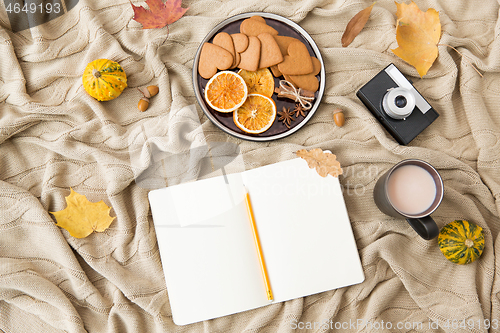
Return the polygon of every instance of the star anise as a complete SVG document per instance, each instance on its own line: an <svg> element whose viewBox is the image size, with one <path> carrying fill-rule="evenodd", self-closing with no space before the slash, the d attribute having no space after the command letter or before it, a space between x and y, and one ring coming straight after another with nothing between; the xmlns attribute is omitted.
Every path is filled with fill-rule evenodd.
<svg viewBox="0 0 500 333"><path fill-rule="evenodd" d="M298 118L300 116L305 117L305 113L303 108L301 104L299 103L297 103L293 111L295 114L295 118Z"/></svg>
<svg viewBox="0 0 500 333"><path fill-rule="evenodd" d="M293 112L291 112L289 108L283 107L282 111L279 111L277 112L279 117L278 120L283 122L283 123L286 127L290 129L291 125L291 123L294 119L293 116Z"/></svg>

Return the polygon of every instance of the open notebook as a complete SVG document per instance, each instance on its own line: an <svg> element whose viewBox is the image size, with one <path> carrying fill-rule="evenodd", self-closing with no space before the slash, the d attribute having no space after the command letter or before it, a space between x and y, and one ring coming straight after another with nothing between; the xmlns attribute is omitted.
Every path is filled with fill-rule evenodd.
<svg viewBox="0 0 500 333"><path fill-rule="evenodd" d="M174 323L183 325L252 309L270 304L266 296L266 290L244 197L246 187L250 195L257 228L275 302L280 302L362 282L364 276L338 179L331 176L324 178L308 167L306 161L298 158L242 172L169 187L149 192L149 197Z"/></svg>

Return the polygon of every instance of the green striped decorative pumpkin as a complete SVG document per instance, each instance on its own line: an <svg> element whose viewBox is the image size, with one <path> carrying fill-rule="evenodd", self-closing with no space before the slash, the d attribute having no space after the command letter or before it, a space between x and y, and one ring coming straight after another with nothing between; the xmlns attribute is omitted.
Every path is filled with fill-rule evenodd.
<svg viewBox="0 0 500 333"><path fill-rule="evenodd" d="M484 248L484 236L482 228L471 222L463 220L455 220L442 228L438 237L438 244L441 251L448 260L458 264L466 264L474 261L481 256Z"/></svg>
<svg viewBox="0 0 500 333"><path fill-rule="evenodd" d="M86 66L82 79L84 89L93 97L100 101L106 101L111 100L119 96L123 90L127 87L127 77L122 67L116 62L106 59L98 59L91 62Z"/></svg>

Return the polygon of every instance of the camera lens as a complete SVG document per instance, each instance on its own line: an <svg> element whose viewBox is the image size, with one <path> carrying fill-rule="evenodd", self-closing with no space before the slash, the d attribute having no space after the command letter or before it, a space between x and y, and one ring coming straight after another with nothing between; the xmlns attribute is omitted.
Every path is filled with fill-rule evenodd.
<svg viewBox="0 0 500 333"><path fill-rule="evenodd" d="M399 120L403 120L410 116L415 108L416 102L414 94L409 90L402 87L395 88L389 89L383 97L382 102L382 110L391 118Z"/></svg>
<svg viewBox="0 0 500 333"><path fill-rule="evenodd" d="M400 95L396 97L395 98L395 105L399 108L404 108L407 104L407 100L404 96Z"/></svg>

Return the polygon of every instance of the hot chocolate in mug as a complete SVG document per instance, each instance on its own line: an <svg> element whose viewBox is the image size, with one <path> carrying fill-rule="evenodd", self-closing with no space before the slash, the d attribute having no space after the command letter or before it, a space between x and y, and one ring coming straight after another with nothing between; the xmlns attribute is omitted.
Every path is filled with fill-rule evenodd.
<svg viewBox="0 0 500 333"><path fill-rule="evenodd" d="M431 165L424 161L416 159L408 159L399 162L379 178L375 186L373 194L375 202L378 208L387 215L399 218L405 218L415 231L423 238L427 240L435 238L439 233L439 229L436 223L430 216L437 208L441 203L443 196L443 181L437 170Z"/></svg>

